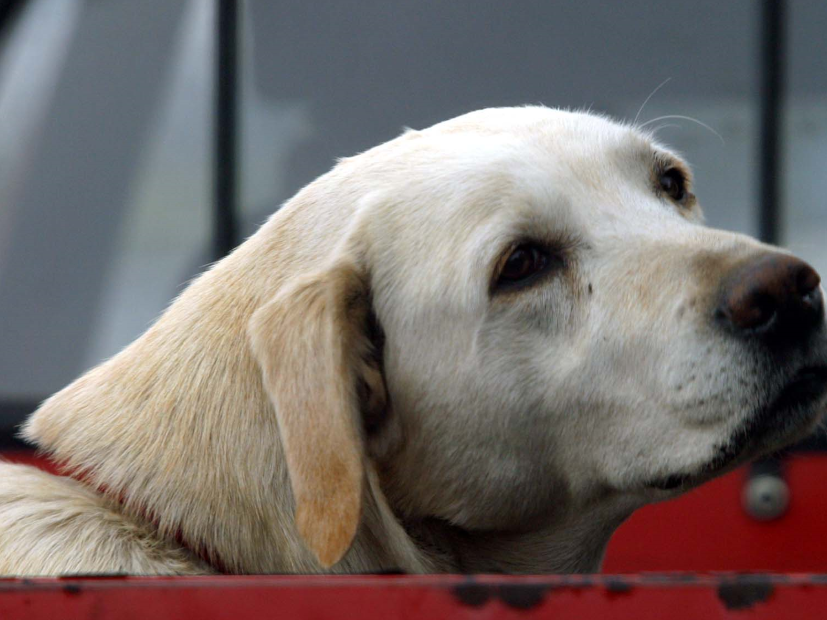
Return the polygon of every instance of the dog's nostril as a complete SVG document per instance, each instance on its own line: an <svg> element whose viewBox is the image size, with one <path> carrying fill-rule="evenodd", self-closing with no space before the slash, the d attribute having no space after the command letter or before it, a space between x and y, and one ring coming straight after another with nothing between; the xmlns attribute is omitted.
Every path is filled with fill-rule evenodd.
<svg viewBox="0 0 827 620"><path fill-rule="evenodd" d="M797 291L803 298L818 290L821 281L818 273L811 267L805 263L803 263L804 268L799 271L797 279Z"/></svg>
<svg viewBox="0 0 827 620"><path fill-rule="evenodd" d="M716 319L730 325L738 330L756 330L768 328L775 321L777 314L776 303L771 297L760 292L753 292L749 294L736 295L732 297L716 309L715 314Z"/></svg>
<svg viewBox="0 0 827 620"><path fill-rule="evenodd" d="M752 302L747 304L747 309L743 318L744 328L749 329L757 329L768 328L775 320L777 316L777 300L766 294L760 293L756 293Z"/></svg>

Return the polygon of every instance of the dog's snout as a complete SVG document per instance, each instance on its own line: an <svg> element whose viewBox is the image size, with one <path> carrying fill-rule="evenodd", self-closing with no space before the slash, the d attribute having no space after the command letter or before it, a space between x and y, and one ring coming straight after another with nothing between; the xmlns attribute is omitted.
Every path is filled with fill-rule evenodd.
<svg viewBox="0 0 827 620"><path fill-rule="evenodd" d="M795 257L774 253L764 255L739 266L725 279L720 300L715 312L716 318L732 331L744 336L806 336L823 322L824 312L819 275L811 266Z"/></svg>

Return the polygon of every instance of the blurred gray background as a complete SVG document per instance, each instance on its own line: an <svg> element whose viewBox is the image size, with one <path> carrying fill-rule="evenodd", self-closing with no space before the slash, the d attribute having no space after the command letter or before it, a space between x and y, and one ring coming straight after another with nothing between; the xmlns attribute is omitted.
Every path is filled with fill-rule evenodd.
<svg viewBox="0 0 827 620"><path fill-rule="evenodd" d="M758 124L759 3L752 1L531 1L315 0L308 2L250 0L241 4L241 87L240 205L245 237L296 190L331 167L334 161L397 135L404 126L419 128L478 107L532 103L597 110L631 122L652 90L669 79L641 111L640 122L664 115L692 116L715 129L722 139L692 121L670 120L659 136L695 165L697 191L711 225L754 234L758 231L757 128ZM30 402L49 395L138 336L211 259L212 123L216 3L212 0L28 0L0 41L0 400ZM827 63L822 49L827 3L797 0L788 2L788 89L784 122L783 243L827 273L827 214L822 197L827 189Z"/></svg>

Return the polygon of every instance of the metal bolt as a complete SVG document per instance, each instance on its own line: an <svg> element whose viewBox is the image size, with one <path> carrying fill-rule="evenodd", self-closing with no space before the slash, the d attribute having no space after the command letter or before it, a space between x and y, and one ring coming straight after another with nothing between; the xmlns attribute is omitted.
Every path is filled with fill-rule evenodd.
<svg viewBox="0 0 827 620"><path fill-rule="evenodd" d="M750 478L745 485L742 495L742 504L745 511L756 520L767 521L779 518L788 510L790 494L788 485L780 476L769 474L761 474Z"/></svg>

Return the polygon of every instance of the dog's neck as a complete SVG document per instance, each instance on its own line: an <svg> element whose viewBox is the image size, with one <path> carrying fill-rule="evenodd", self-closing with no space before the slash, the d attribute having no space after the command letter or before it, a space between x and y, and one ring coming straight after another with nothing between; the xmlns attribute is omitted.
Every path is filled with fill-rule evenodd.
<svg viewBox="0 0 827 620"><path fill-rule="evenodd" d="M552 521L546 525L524 532L470 531L452 525L440 520L425 520L409 526L412 533L430 552L435 562L448 566L449 572L523 574L598 573L611 535L623 521L631 515L638 503L618 498L603 502L598 506Z"/></svg>

